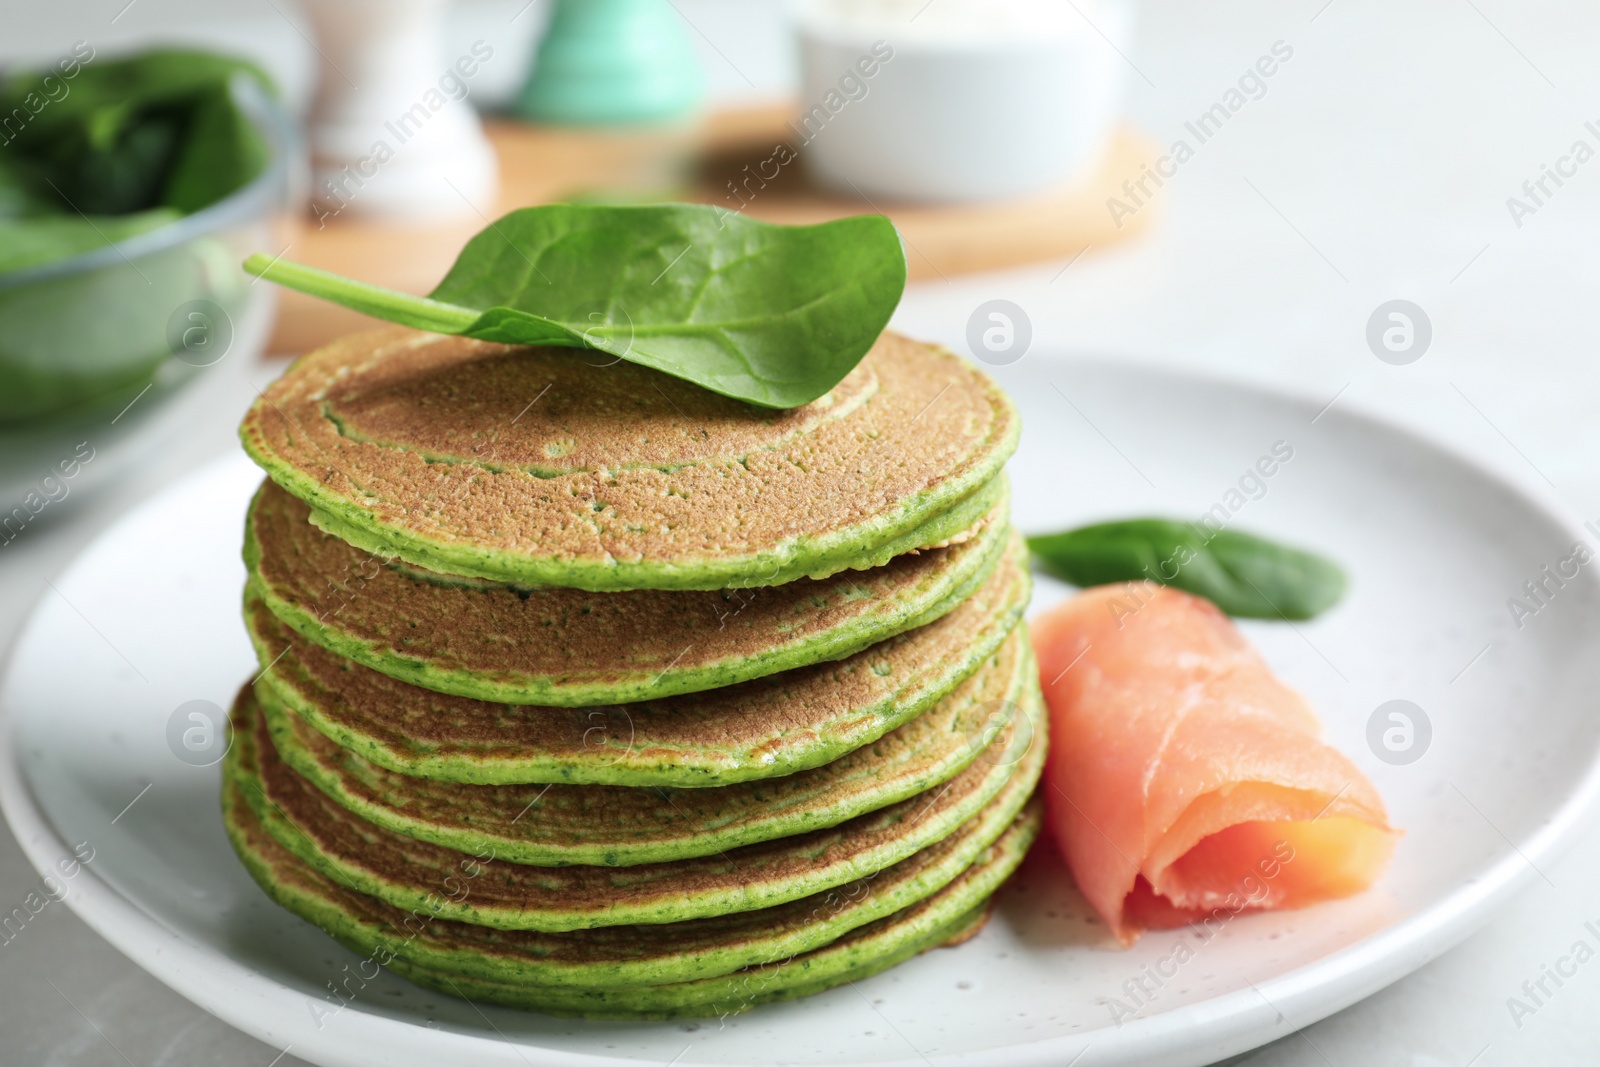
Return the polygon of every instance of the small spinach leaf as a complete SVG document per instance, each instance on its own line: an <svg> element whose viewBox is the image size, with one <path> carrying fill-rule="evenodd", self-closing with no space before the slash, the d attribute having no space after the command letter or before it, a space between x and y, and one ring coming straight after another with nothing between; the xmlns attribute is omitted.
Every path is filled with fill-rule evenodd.
<svg viewBox="0 0 1600 1067"><path fill-rule="evenodd" d="M471 238L440 285L426 298L414 297L257 254L245 262L246 270L287 286L405 326L501 342L594 348L700 385L714 392L770 408L793 408L822 396L853 369L882 332L903 293L907 265L897 232L885 216L858 216L810 226L786 226L752 220L711 206L682 204L632 206L554 204L516 210Z"/></svg>
<svg viewBox="0 0 1600 1067"><path fill-rule="evenodd" d="M1230 616L1308 620L1335 604L1343 594L1346 577L1336 564L1313 553L1233 530L1215 531L1193 523L1159 519L1135 519L1087 526L1066 532L1028 538L1029 548L1049 573L1081 587L1125 581L1152 580L1208 598Z"/></svg>

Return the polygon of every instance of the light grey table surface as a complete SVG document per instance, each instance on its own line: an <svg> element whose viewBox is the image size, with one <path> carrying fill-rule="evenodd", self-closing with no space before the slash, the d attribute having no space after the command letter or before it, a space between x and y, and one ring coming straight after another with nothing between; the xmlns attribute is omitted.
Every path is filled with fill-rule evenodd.
<svg viewBox="0 0 1600 1067"><path fill-rule="evenodd" d="M1498 0L1222 2L1203 5L1160 0L1143 4L1139 44L1128 54L1129 112L1163 144L1174 140L1277 40L1290 44L1295 56L1158 194L1162 225L1146 239L1064 263L912 286L894 323L902 330L960 345L971 310L994 296L1014 300L1031 316L1038 354L1111 353L1265 382L1409 423L1519 480L1547 482L1578 518L1600 517L1600 361L1594 357L1600 271L1600 160L1590 162L1517 226L1506 203L1581 138L1600 148L1584 122L1600 118L1600 8L1587 4ZM1584 970L1533 1016L1514 1021L1506 1002L1600 917L1600 832L1593 831L1538 884L1476 936L1385 992L1238 1061L1262 1067L1373 1065L1453 1067L1594 1062L1600 1042L1600 973ZM0 1065L296 1064L178 998L99 939L63 906L51 905L0 951ZM171 428L168 442L95 494L72 498L0 552L0 646L8 646L51 578L117 514L233 444L233 423L271 367L242 360L217 368L204 409ZM109 43L174 34L230 43L264 57L304 101L309 63L302 40L273 3L204 4L197 0L101 0L48 7L8 0L0 58L45 57L79 37ZM794 73L774 3L678 0L700 43L720 98L783 93ZM1368 315L1389 298L1413 299L1427 311L1436 334L1429 355L1406 368L1379 363L1363 340ZM492 34L508 61L485 85L488 96L510 92L527 49L527 30L505 27L522 3L479 0L459 8L451 32L466 41ZM38 880L7 831L0 828L0 907L22 900Z"/></svg>

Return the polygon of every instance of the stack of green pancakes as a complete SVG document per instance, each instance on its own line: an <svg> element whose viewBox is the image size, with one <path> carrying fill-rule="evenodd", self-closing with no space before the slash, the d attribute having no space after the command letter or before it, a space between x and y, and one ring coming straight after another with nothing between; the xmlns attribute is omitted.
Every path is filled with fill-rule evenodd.
<svg viewBox="0 0 1600 1067"><path fill-rule="evenodd" d="M236 700L222 796L226 828L246 867L270 897L362 955L421 985L458 996L566 1015L625 1018L719 1015L849 982L977 932L992 896L1038 834L1040 811L1031 798L1045 758L1043 705L1022 613L1031 589L1024 546L1009 524L1004 466L1020 430L1012 404L985 375L945 351L888 333L836 389L802 409L766 411L598 352L508 346L394 329L349 338L304 357L260 397L240 428L247 451L269 473L246 518L244 618L263 670Z"/></svg>

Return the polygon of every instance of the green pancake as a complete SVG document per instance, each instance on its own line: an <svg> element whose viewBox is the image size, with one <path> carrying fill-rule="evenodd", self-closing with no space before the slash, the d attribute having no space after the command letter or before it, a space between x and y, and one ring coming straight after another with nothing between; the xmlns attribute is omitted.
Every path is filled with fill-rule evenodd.
<svg viewBox="0 0 1600 1067"><path fill-rule="evenodd" d="M920 794L959 775L992 744L1011 735L1019 707L1030 734L1038 711L1036 668L1025 630L1018 628L982 666L932 709L879 739L823 766L780 778L685 790L582 785L465 785L408 777L375 765L340 746L275 704L266 687L255 691L275 749L284 762L341 805L378 826L444 847L522 864L627 866L722 854L729 849L828 827ZM1012 768L992 768L989 795L997 792Z"/></svg>
<svg viewBox="0 0 1600 1067"><path fill-rule="evenodd" d="M819 948L856 928L912 904L941 889L979 857L1016 818L1032 792L1030 776L1018 773L994 800L935 843L890 866L838 886L763 908L641 925L613 924L564 932L541 931L527 926L490 927L463 917L480 888L500 878L520 878L524 885L539 879L541 870L478 860L458 853L439 881L424 891L398 899L368 891L367 880L346 877L344 867L323 863L304 843L312 837L325 838L318 811L279 803L283 792L266 789L250 764L253 753L245 751L226 772L254 816L275 842L344 889L370 896L402 912L450 922L475 948L476 956L454 959L431 952L425 943L406 954L412 962L493 981L609 987L695 980ZM542 887L525 896L532 908L557 894ZM676 879L682 889L698 880L687 871ZM616 898L626 892L625 886L608 894Z"/></svg>
<svg viewBox="0 0 1600 1067"><path fill-rule="evenodd" d="M551 868L503 862L487 850L471 856L370 824L321 792L281 761L246 691L235 710L236 729L225 772L240 785L258 820L281 845L337 883L405 909L502 930L558 932L622 925L671 923L775 907L864 880L883 886L882 872L890 867L926 886L930 857L948 871L949 853L980 846L1014 816L1039 779L1045 756L1042 716L1038 734L1023 730L942 787L829 828L737 848L714 856L621 868L579 865Z"/></svg>
<svg viewBox="0 0 1600 1067"><path fill-rule="evenodd" d="M634 702L721 687L854 654L869 646L942 617L984 585L1013 537L1005 520L1009 497L1002 477L980 491L994 496L983 519L955 544L897 557L882 567L778 586L710 591L598 593L548 587L531 589L488 583L467 583L393 566L310 525L306 505L267 481L252 502L246 525L244 557L255 592L277 618L316 645L398 679L435 691L495 702L575 707Z"/></svg>
<svg viewBox="0 0 1600 1067"><path fill-rule="evenodd" d="M876 975L929 949L971 939L986 919L992 896L1021 863L1043 826L1042 805L1032 804L978 860L944 889L898 912L864 926L817 950L712 978L675 983L617 988L598 988L516 984L484 980L420 966L398 957L388 963L389 970L420 985L463 998L556 1015L600 1019L661 1019L736 1015L765 1003L797 999Z"/></svg>
<svg viewBox="0 0 1600 1067"><path fill-rule="evenodd" d="M842 661L801 668L728 687L648 702L591 708L509 705L432 692L340 658L301 637L276 619L252 588L246 598L245 617L272 699L343 747L380 766L410 776L474 784L566 783L635 786L701 787L776 777L823 765L911 720L941 699L991 655L1019 621L1031 587L1024 544L1016 539L1000 567L975 594L939 620L867 648Z"/></svg>
<svg viewBox="0 0 1600 1067"><path fill-rule="evenodd" d="M224 784L223 807L226 830L246 869L270 897L286 909L324 930L351 950L422 985L464 997L561 1014L611 1018L656 1018L734 1013L767 1001L796 997L873 974L930 947L967 934L982 918L988 898L1019 863L1042 824L1040 804L1032 803L969 866L927 897L853 929L822 947L794 955L783 936L762 940L762 913L660 927L615 929L604 935L538 935L536 940L393 907L328 879L284 848L259 824L238 783L230 778ZM758 961L739 970L683 980L630 985L587 985L587 977L614 967L631 980L695 972L698 952L713 971L740 955ZM812 904L816 924L827 925L833 912L852 905L839 896ZM547 955L551 940L560 936L575 944ZM579 961L565 971L558 962L569 957Z"/></svg>
<svg viewBox="0 0 1600 1067"><path fill-rule="evenodd" d="M758 409L625 361L592 360L571 349L517 347L396 329L350 336L302 357L256 401L239 429L245 450L283 487L315 508L318 524L371 551L390 553L428 570L527 585L554 585L598 591L641 589L707 590L777 584L879 565L903 551L941 543L959 528L937 521L992 481L1016 446L1020 425L1012 403L984 373L943 349L886 332L856 370L822 399L789 412Z"/></svg>
<svg viewBox="0 0 1600 1067"><path fill-rule="evenodd" d="M805 998L847 983L861 982L927 951L968 939L986 920L990 901L980 896L985 890L992 895L1027 854L1022 842L1036 839L1019 831L1016 838L997 841L987 865L974 865L974 880L954 885L943 893L812 952L720 977L665 985L607 989L519 986L453 975L394 958L386 965L392 972L420 986L471 1001L488 1003L561 1017L616 1021L641 1021L722 1017L739 1014L764 1004ZM956 909L974 898L978 904L956 915Z"/></svg>

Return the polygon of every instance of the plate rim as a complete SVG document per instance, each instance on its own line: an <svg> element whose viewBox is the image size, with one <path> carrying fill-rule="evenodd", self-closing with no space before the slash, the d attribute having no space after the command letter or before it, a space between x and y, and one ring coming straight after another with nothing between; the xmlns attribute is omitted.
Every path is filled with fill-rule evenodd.
<svg viewBox="0 0 1600 1067"><path fill-rule="evenodd" d="M1492 919L1494 911L1539 878L1538 864L1566 853L1600 807L1600 753L1598 747L1578 786L1549 811L1541 825L1503 857L1430 905L1355 943L1259 983L1119 1025L1123 1054L1152 1065L1204 1063L1261 1046L1335 1013L1391 984L1458 944ZM141 968L192 1003L258 1040L282 1047L279 1019L298 1009L302 994L206 944L196 942L166 927L86 866L63 901L87 925ZM1336 415L1336 419L1373 427L1453 463L1515 496L1532 516L1577 539L1587 532L1556 494L1442 438L1355 403L1333 414L1293 386L1133 357L1054 353L1037 361L1135 376L1156 376L1249 394L1252 399ZM471 1055L485 1063L527 1064L519 1049L535 1049L550 1067L639 1067L643 1060L569 1051L431 1027L360 1010L341 1017L335 1031L296 1034L285 1050L300 1049L317 1063L354 1065L369 1062L366 1054L403 1047L417 1056ZM72 855L25 783L8 702L0 701L0 809L36 872ZM876 1062L876 1067L925 1067L930 1063L1030 1067L1086 1055L1102 1030L975 1050ZM124 526L228 467L248 464L241 452L230 452L195 468L163 490L114 518L52 577L65 578ZM31 605L0 665L0 698L8 691L20 649L45 609L45 593Z"/></svg>

